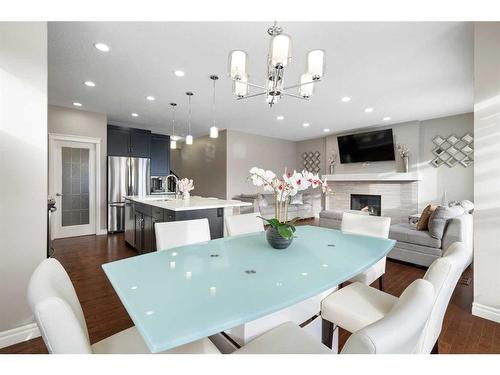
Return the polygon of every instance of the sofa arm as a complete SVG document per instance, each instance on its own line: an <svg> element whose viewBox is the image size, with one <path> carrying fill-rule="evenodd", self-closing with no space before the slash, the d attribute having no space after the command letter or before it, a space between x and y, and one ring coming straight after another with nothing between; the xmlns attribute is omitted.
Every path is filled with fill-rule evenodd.
<svg viewBox="0 0 500 375"><path fill-rule="evenodd" d="M450 245L455 242L459 241L464 243L470 251L470 256L468 261L466 267L472 262L473 246L473 215L469 214L465 214L448 220L447 224L442 240L442 248L443 252L447 250Z"/></svg>

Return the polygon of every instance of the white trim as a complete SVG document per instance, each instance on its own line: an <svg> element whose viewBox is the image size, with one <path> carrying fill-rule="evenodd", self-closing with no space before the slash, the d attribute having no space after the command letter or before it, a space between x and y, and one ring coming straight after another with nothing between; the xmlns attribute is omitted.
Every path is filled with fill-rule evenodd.
<svg viewBox="0 0 500 375"><path fill-rule="evenodd" d="M48 133L49 141L49 166L52 165L52 158L53 156L51 150L52 142L56 140L63 141L67 141L89 143L95 144L95 211L95 234L104 234L101 228L101 138L97 138L91 137L70 135L55 133ZM106 233L107 235L107 228Z"/></svg>
<svg viewBox="0 0 500 375"><path fill-rule="evenodd" d="M500 323L500 309L498 308L485 305L479 303L473 302L472 307L472 314L479 317L490 320L495 322Z"/></svg>
<svg viewBox="0 0 500 375"><path fill-rule="evenodd" d="M108 233L108 232L107 228L103 228L105 229L97 229L96 234L97 235L107 235Z"/></svg>
<svg viewBox="0 0 500 375"><path fill-rule="evenodd" d="M0 348L8 347L9 346L32 339L41 336L40 332L36 323L31 323L26 325L9 330L0 332Z"/></svg>

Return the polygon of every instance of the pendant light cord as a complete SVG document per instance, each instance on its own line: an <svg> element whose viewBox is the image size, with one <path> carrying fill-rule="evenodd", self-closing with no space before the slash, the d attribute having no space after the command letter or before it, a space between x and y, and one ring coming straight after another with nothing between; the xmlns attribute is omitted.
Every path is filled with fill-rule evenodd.
<svg viewBox="0 0 500 375"><path fill-rule="evenodd" d="M189 108L188 113L188 135L191 135L191 95L189 95L188 98L188 104Z"/></svg>
<svg viewBox="0 0 500 375"><path fill-rule="evenodd" d="M216 95L216 81L214 78L213 83L213 102L212 113L213 121L213 125L214 127L216 123L215 118L215 113Z"/></svg>
<svg viewBox="0 0 500 375"><path fill-rule="evenodd" d="M176 106L172 104L172 136L174 139L175 135L175 108Z"/></svg>

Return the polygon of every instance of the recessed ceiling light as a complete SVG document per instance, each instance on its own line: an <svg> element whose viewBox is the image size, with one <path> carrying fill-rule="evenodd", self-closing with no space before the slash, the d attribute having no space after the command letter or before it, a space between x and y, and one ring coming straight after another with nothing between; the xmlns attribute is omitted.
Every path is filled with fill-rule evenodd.
<svg viewBox="0 0 500 375"><path fill-rule="evenodd" d="M140 116L136 113L131 113L131 116L133 117L137 117Z"/></svg>
<svg viewBox="0 0 500 375"><path fill-rule="evenodd" d="M155 101L155 97L153 96L148 96L145 98L149 101Z"/></svg>
<svg viewBox="0 0 500 375"><path fill-rule="evenodd" d="M77 107L82 107L82 104L78 102L73 102L73 105Z"/></svg>
<svg viewBox="0 0 500 375"><path fill-rule="evenodd" d="M277 120L281 120L280 121L284 119L284 116L280 115L278 117L277 115Z"/></svg>
<svg viewBox="0 0 500 375"><path fill-rule="evenodd" d="M97 85L92 81L85 81L84 84L89 87L94 87Z"/></svg>
<svg viewBox="0 0 500 375"><path fill-rule="evenodd" d="M391 117L385 117L384 116L383 121L390 121L391 119Z"/></svg>
<svg viewBox="0 0 500 375"><path fill-rule="evenodd" d="M324 132L330 132L330 129L328 128L323 129Z"/></svg>
<svg viewBox="0 0 500 375"><path fill-rule="evenodd" d="M350 102L351 100L352 99L348 96L344 96L346 97L342 97L341 100L343 102Z"/></svg>
<svg viewBox="0 0 500 375"><path fill-rule="evenodd" d="M303 123L303 127L309 127L310 125L310 123Z"/></svg>
<svg viewBox="0 0 500 375"><path fill-rule="evenodd" d="M183 77L185 75L184 71L178 70L174 71L174 74L178 77Z"/></svg>
<svg viewBox="0 0 500 375"><path fill-rule="evenodd" d="M103 52L109 52L110 49L109 46L103 43L95 43L94 46L97 49Z"/></svg>
<svg viewBox="0 0 500 375"><path fill-rule="evenodd" d="M374 109L370 107L364 109L365 113L370 113L374 111Z"/></svg>

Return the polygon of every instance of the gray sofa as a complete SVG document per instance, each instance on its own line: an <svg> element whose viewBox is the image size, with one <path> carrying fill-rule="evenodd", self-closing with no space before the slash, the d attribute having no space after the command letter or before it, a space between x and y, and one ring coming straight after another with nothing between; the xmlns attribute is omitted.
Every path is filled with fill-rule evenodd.
<svg viewBox="0 0 500 375"><path fill-rule="evenodd" d="M436 259L442 256L443 252L454 242L459 241L463 242L472 248L473 244L473 215L467 213L447 220L444 232L442 239L433 238L428 231L418 231L415 224L394 224L390 226L389 238L396 240L397 242L395 246L388 255L389 258L395 259L423 266L429 266ZM319 225L326 228L340 229L341 225L343 211L339 210L326 210L319 213ZM467 264L468 266L472 261L472 255Z"/></svg>
<svg viewBox="0 0 500 375"><path fill-rule="evenodd" d="M314 190L308 191L307 190L297 194L294 200L291 201L288 207L288 218L300 217L301 219L314 217L318 215L321 209L321 193ZM258 194L241 194L233 198L235 199L252 203L252 206L242 207L241 213L260 212L262 216L267 219L273 218L275 215L275 209L274 194ZM301 200L299 194L301 194L302 199ZM298 203L294 203L295 200Z"/></svg>
<svg viewBox="0 0 500 375"><path fill-rule="evenodd" d="M471 247L473 246L473 215L467 213L447 220L445 230L442 239L433 238L428 231L417 231L414 224L395 224L390 227L389 238L397 241L396 245L388 255L389 258L400 260L423 266L429 266L436 259L442 256L443 253L453 242L460 241ZM468 263L472 263L472 256Z"/></svg>

